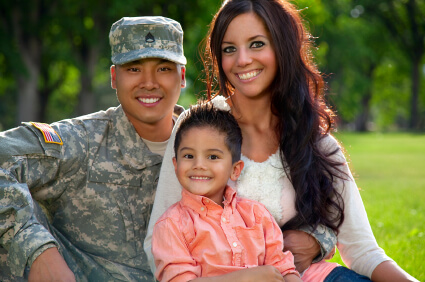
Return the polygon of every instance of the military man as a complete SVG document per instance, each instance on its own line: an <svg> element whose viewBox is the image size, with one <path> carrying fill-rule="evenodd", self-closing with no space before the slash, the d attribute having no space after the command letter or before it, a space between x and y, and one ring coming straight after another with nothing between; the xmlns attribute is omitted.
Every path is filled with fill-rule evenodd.
<svg viewBox="0 0 425 282"><path fill-rule="evenodd" d="M20 276L30 280L95 281L144 281L153 279L142 247L152 206L163 153L172 130L175 111L181 112L181 108L175 106L182 88L185 84L185 69L186 59L183 53L183 33L179 22L163 17L136 17L121 19L112 25L109 37L112 50L111 83L121 105L89 115L48 124L25 122L19 127L0 133L0 280L17 280Z"/></svg>

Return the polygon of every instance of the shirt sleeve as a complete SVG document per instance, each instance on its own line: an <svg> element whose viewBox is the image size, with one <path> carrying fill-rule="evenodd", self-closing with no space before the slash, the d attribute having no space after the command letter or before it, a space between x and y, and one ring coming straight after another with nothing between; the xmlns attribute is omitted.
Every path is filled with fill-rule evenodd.
<svg viewBox="0 0 425 282"><path fill-rule="evenodd" d="M340 228L337 238L337 246L343 261L349 268L360 274L371 277L373 270L381 263L391 259L385 253L383 249L379 247L374 236L357 186L351 173L341 149L334 157L339 161L344 162L343 171L346 175L342 175L343 179L336 178L335 182L335 186L342 196L344 204L344 220ZM326 141L326 146L331 149L337 147L338 143L333 137L329 136Z"/></svg>
<svg viewBox="0 0 425 282"><path fill-rule="evenodd" d="M155 265L151 250L152 242L152 235L154 226L157 221L169 207L180 200L182 188L176 176L172 160L174 156L174 143L176 131L180 124L182 118L186 115L187 111L186 111L180 115L175 125L169 140L164 156L157 187L154 204L152 210L151 216L149 221L147 233L144 242L144 248L152 273L155 273Z"/></svg>
<svg viewBox="0 0 425 282"><path fill-rule="evenodd" d="M265 265L272 265L278 269L282 274L284 276L288 274L295 274L299 276L299 273L295 270L294 257L290 251L283 252L283 236L280 228L275 220L265 207L260 207L263 211L262 221L265 238Z"/></svg>
<svg viewBox="0 0 425 282"><path fill-rule="evenodd" d="M201 268L192 257L187 247L186 242L179 227L179 221L168 218L159 220L154 228L152 238L152 252L155 260L156 270L155 276L160 281L188 281L201 276Z"/></svg>
<svg viewBox="0 0 425 282"><path fill-rule="evenodd" d="M7 262L13 275L22 276L27 263L35 260L34 254L40 255L37 250L48 244L58 244L54 238L34 216L35 203L30 192L30 188L41 187L49 181L56 174L58 161L56 157L59 153L60 145L55 144L43 146L35 130L24 125L14 129L0 133L0 239L0 245L8 251Z"/></svg>

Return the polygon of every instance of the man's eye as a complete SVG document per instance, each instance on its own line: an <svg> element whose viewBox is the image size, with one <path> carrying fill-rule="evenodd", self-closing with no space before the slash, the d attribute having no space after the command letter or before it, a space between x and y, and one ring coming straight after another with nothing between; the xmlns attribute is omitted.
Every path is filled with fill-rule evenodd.
<svg viewBox="0 0 425 282"><path fill-rule="evenodd" d="M226 53L231 53L236 51L236 48L232 46L227 47L223 48L223 52Z"/></svg>
<svg viewBox="0 0 425 282"><path fill-rule="evenodd" d="M264 42L260 41L256 41L252 43L251 46L251 47L255 48L259 48L264 46L265 44Z"/></svg>

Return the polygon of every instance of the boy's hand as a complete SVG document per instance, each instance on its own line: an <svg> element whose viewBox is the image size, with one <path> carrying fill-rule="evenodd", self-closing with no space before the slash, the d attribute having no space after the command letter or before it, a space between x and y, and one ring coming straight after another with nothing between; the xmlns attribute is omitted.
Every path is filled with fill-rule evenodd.
<svg viewBox="0 0 425 282"><path fill-rule="evenodd" d="M244 274L244 278L239 281L271 281L269 282L276 281L285 281L282 275L274 266L268 265L263 265L265 266L260 266L252 268L247 269L247 270Z"/></svg>
<svg viewBox="0 0 425 282"><path fill-rule="evenodd" d="M214 281L221 282L256 282L260 281L277 282L283 282L285 281L281 273L273 266L269 265L259 266L251 268L244 269L228 273L223 275L212 277L207 277L197 278L190 281L192 282L216 282Z"/></svg>
<svg viewBox="0 0 425 282"><path fill-rule="evenodd" d="M58 248L49 248L36 258L32 265L30 269L28 280L29 282L46 281L57 281L76 282L74 275L57 249Z"/></svg>

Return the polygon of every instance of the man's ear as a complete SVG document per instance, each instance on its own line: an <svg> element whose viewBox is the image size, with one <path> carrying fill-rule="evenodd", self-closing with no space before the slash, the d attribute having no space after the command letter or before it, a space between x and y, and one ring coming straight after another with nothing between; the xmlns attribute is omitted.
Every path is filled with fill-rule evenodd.
<svg viewBox="0 0 425 282"><path fill-rule="evenodd" d="M186 84L186 79L185 72L186 70L185 66L181 66L181 88L185 88Z"/></svg>
<svg viewBox="0 0 425 282"><path fill-rule="evenodd" d="M233 164L232 172L230 178L231 180L236 181L240 175L244 166L244 163L241 159Z"/></svg>
<svg viewBox="0 0 425 282"><path fill-rule="evenodd" d="M115 65L111 65L110 69L111 81L111 85L112 89L116 89L116 67Z"/></svg>

